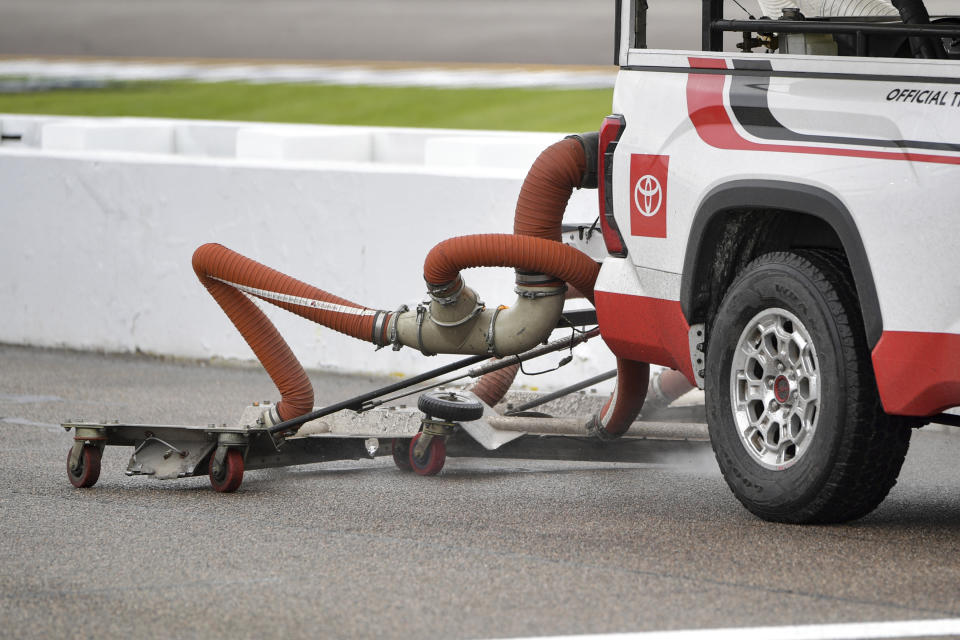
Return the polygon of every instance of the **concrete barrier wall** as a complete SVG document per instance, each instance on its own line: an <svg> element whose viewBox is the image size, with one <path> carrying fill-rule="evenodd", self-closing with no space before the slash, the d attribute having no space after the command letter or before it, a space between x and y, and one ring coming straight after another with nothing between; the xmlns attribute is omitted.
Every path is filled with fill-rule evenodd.
<svg viewBox="0 0 960 640"><path fill-rule="evenodd" d="M193 275L190 255L199 244L215 241L309 283L365 305L391 309L423 299L422 260L438 241L456 235L511 231L515 201L525 172L540 150L562 136L554 134L306 126L125 119L75 119L0 115L0 221L0 342L111 351L136 351L194 358L252 358L252 352ZM268 312L307 367L409 375L454 359L445 355L427 359L412 350L374 352L373 347L270 307ZM614 367L613 358L599 340L578 349L573 365L548 376L521 379L526 385L553 389ZM512 272L501 269L469 270L465 277L488 304L513 304ZM596 218L596 191L576 192L565 220L589 225ZM531 369L549 368L550 362L536 362Z"/></svg>

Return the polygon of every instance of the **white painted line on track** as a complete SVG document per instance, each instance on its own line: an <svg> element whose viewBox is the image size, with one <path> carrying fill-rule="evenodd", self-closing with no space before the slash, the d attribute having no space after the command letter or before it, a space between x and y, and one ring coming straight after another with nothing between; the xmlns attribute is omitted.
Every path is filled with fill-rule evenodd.
<svg viewBox="0 0 960 640"><path fill-rule="evenodd" d="M728 628L601 634L538 637L512 640L720 640L868 640L884 638L905 638L951 636L960 636L960 619L940 619L936 620L915 620L888 622L850 623L817 625Z"/></svg>
<svg viewBox="0 0 960 640"><path fill-rule="evenodd" d="M466 67L437 67L381 68L374 65L268 64L173 62L151 62L135 61L14 59L0 61L0 76L103 81L125 81L192 80L204 82L298 83L377 86L406 86L448 88L561 88L570 89L613 88L617 70L525 69Z"/></svg>

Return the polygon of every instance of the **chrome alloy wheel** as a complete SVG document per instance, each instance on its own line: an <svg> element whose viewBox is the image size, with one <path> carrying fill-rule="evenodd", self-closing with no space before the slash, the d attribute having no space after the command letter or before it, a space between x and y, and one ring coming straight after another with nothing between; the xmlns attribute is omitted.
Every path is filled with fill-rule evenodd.
<svg viewBox="0 0 960 640"><path fill-rule="evenodd" d="M809 449L816 430L821 397L818 359L815 347L808 331L796 316L784 309L770 308L759 313L749 321L740 336L731 363L731 402L739 437L744 447L759 464L770 470L783 470L795 464Z"/></svg>

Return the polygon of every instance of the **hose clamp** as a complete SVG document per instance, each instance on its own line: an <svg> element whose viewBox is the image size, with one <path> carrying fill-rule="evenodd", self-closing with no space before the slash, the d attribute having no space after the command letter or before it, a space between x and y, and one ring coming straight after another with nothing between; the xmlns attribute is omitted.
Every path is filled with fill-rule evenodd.
<svg viewBox="0 0 960 640"><path fill-rule="evenodd" d="M267 429L282 422L282 420L277 409L278 405L274 404L267 410L263 411L257 419L257 425Z"/></svg>
<svg viewBox="0 0 960 640"><path fill-rule="evenodd" d="M519 297L533 300L541 298L551 297L559 295L564 295L568 288L565 284L562 287L552 288L542 291L531 291L523 289L519 287L515 288L515 292Z"/></svg>
<svg viewBox="0 0 960 640"><path fill-rule="evenodd" d="M474 309L464 318L455 322L442 322L437 320L433 317L429 307L427 307L427 314L431 322L439 327L450 328L460 326L471 321L485 309L485 303L477 299Z"/></svg>
<svg viewBox="0 0 960 640"><path fill-rule="evenodd" d="M441 305L446 306L456 303L465 287L465 283L462 277L458 276L459 285L454 292L446 296L438 296L434 293L440 291L445 291L449 288L451 283L447 283L440 285L433 285L427 282L428 292L431 299Z"/></svg>
<svg viewBox="0 0 960 640"><path fill-rule="evenodd" d="M283 421L279 413L278 408L279 404L274 404L268 412L270 423L268 426L273 426Z"/></svg>
<svg viewBox="0 0 960 640"><path fill-rule="evenodd" d="M546 274L516 270L515 273L515 283L518 285L541 286L556 282L561 282L558 278Z"/></svg>
<svg viewBox="0 0 960 640"><path fill-rule="evenodd" d="M387 344L384 340L384 326L389 316L388 312L379 309L375 314L372 329L372 343L376 346L376 350L383 348Z"/></svg>
<svg viewBox="0 0 960 640"><path fill-rule="evenodd" d="M422 331L425 318L429 309L422 304L418 304L416 311L417 314L416 319L418 343L418 348L423 356L432 356L437 354L424 351L423 344Z"/></svg>
<svg viewBox="0 0 960 640"><path fill-rule="evenodd" d="M590 417L590 418L585 426L588 434L603 442L608 442L619 438L619 435L610 433L604 426L598 412L598 414Z"/></svg>
<svg viewBox="0 0 960 640"><path fill-rule="evenodd" d="M500 312L508 308L508 306L500 305L493 311L486 336L487 348L487 353L498 358L502 356L496 351L495 340L495 323Z"/></svg>
<svg viewBox="0 0 960 640"><path fill-rule="evenodd" d="M397 327L400 315L410 310L407 305L401 305L394 313L391 318L388 329L388 339L392 346L392 351L398 351L404 346L400 343L399 339Z"/></svg>

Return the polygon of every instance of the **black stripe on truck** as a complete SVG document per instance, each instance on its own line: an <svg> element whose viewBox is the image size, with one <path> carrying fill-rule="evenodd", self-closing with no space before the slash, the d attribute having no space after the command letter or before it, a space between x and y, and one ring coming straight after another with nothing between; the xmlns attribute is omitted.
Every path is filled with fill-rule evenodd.
<svg viewBox="0 0 960 640"><path fill-rule="evenodd" d="M764 140L864 146L882 148L911 149L921 149L960 152L960 144L911 140L890 140L852 137L805 134L794 131L783 125L772 112L769 105L769 93L770 75L751 76L733 75L730 91L730 105L733 113L739 123L750 135ZM769 60L733 60L735 69L772 73L772 66Z"/></svg>

